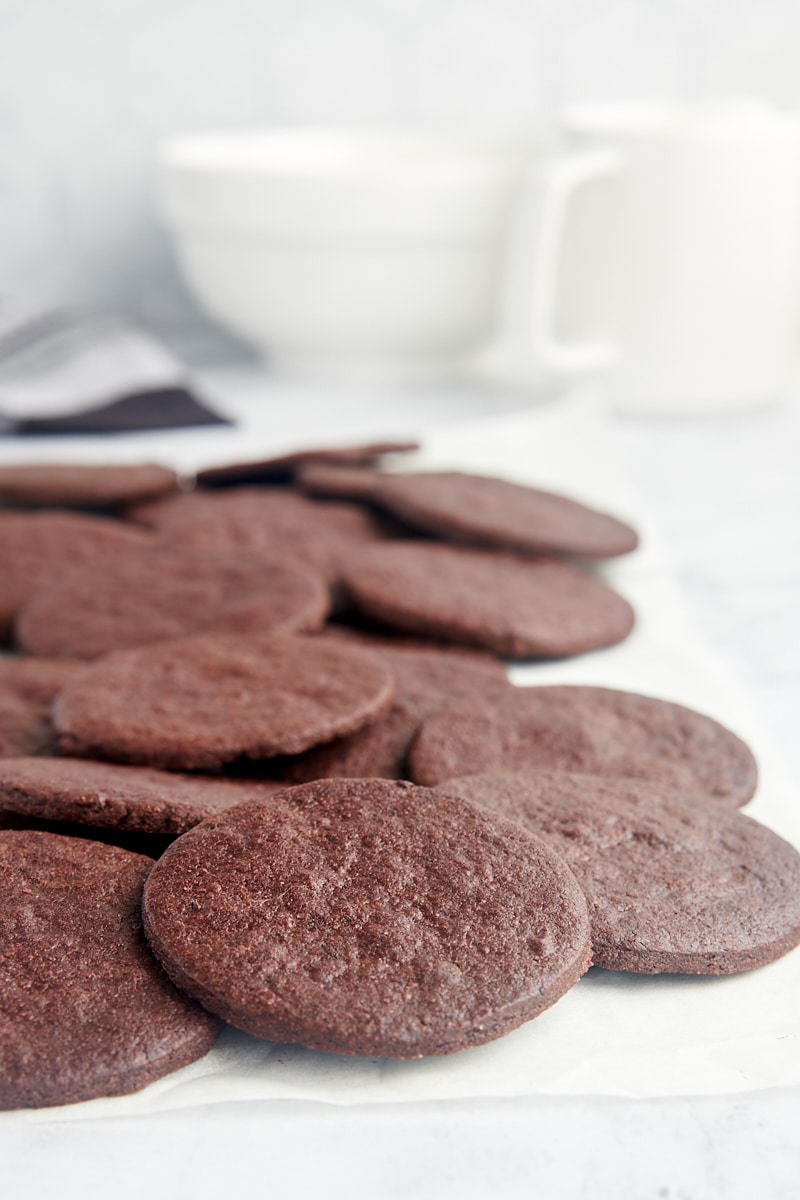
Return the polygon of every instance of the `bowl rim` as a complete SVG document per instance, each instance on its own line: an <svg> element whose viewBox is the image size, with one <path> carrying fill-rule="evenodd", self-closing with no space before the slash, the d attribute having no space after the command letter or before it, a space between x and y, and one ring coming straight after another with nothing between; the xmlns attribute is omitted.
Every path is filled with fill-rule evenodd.
<svg viewBox="0 0 800 1200"><path fill-rule="evenodd" d="M164 139L158 146L158 162L169 172L247 177L276 177L302 179L318 176L345 179L418 173L427 175L495 172L501 167L534 157L543 144L542 132L531 127L487 128L390 126L257 126L182 133Z"/></svg>

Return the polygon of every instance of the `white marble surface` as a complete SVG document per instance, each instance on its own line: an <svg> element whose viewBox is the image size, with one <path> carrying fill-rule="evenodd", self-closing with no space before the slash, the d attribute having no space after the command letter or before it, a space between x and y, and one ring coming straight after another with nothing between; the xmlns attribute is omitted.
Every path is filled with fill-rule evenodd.
<svg viewBox="0 0 800 1200"><path fill-rule="evenodd" d="M290 1102L220 1106L104 1122L5 1126L0 1132L5 1196L140 1196L144 1184L155 1196L292 1195L423 1197L545 1196L669 1200L795 1198L800 1184L800 1087L715 1097L639 1100L582 1097L448 1102L344 1109ZM664 550L701 630L743 681L791 769L800 796L800 760L795 729L800 705L800 637L795 616L800 608L800 403L790 399L780 408L712 421L608 419L608 430L647 520L659 530ZM455 419L524 406L529 398L454 388L445 393L332 395L314 387L280 387L261 375L214 371L207 376L207 388L232 408L263 404L262 421L277 443L421 430ZM206 438L193 452L210 455L215 441ZM6 442L1 457L20 454Z"/></svg>

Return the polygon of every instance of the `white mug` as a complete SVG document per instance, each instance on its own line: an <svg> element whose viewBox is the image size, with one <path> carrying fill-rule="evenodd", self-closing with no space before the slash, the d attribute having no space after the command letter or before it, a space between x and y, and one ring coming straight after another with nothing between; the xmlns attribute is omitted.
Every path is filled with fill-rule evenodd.
<svg viewBox="0 0 800 1200"><path fill-rule="evenodd" d="M581 107L564 113L564 150L541 167L542 201L533 278L532 342L537 359L553 372L601 371L605 375L610 403L622 412L712 412L748 407L780 398L795 366L800 315L800 126L795 118L754 101L655 106L623 105Z"/></svg>

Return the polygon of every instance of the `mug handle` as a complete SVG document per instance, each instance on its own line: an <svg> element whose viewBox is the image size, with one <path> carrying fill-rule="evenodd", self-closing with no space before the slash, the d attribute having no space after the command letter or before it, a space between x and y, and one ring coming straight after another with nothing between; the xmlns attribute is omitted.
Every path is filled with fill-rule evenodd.
<svg viewBox="0 0 800 1200"><path fill-rule="evenodd" d="M540 177L542 181L541 206L534 249L534 274L530 313L530 332L532 349L538 362L546 369L557 372L572 372L606 370L619 360L619 349L611 343L567 342L559 339L554 332L559 276L559 268L569 202L576 190L587 183L618 175L623 165L623 155L612 148L598 148L566 153L543 165Z"/></svg>

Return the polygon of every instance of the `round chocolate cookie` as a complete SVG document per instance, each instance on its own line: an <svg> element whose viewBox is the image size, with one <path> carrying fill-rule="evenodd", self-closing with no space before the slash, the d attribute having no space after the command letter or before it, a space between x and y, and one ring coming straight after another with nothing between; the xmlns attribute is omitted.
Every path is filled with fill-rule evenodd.
<svg viewBox="0 0 800 1200"><path fill-rule="evenodd" d="M502 553L429 543L395 542L370 547L349 560L341 578L354 603L370 616L400 628L483 648L509 658L566 656L618 643L630 633L635 619L630 605L604 582L573 564L554 560L525 561Z"/></svg>
<svg viewBox="0 0 800 1200"><path fill-rule="evenodd" d="M455 472L432 472L401 475L385 475L374 499L410 525L454 540L504 549L524 554L551 554L592 558L613 557L633 551L639 542L635 530L614 517L560 495L492 477Z"/></svg>
<svg viewBox="0 0 800 1200"><path fill-rule="evenodd" d="M81 465L57 464L0 465L0 502L21 507L111 508L148 500L176 490L178 486L177 474L172 470L155 464Z"/></svg>
<svg viewBox="0 0 800 1200"><path fill-rule="evenodd" d="M75 822L34 817L0 809L0 830L23 830L43 832L101 842L105 844L114 845L137 854L141 854L154 860L160 857L169 844L175 840L175 835L147 833L94 826L89 826Z"/></svg>
<svg viewBox="0 0 800 1200"><path fill-rule="evenodd" d="M460 472L435 472L392 474L364 471L337 472L334 467L329 473L310 471L302 476L303 486L317 493L367 500L379 505L414 528L456 541L531 555L547 554L592 558L614 557L634 550L639 542L636 532L620 520L561 495L496 478Z"/></svg>
<svg viewBox="0 0 800 1200"><path fill-rule="evenodd" d="M0 758L56 752L55 736L50 721L50 710L54 697L82 667L82 663L2 655L0 659Z"/></svg>
<svg viewBox="0 0 800 1200"><path fill-rule="evenodd" d="M0 811L42 819L68 821L86 826L173 835L181 834L201 821L255 797L276 792L283 785L266 781L229 779L213 776L189 775L155 769L73 758L20 758L0 761Z"/></svg>
<svg viewBox="0 0 800 1200"><path fill-rule="evenodd" d="M310 462L299 468L296 474L296 483L304 491L315 496L371 502L377 491L380 481L383 477L379 471L368 469L363 466L324 462Z"/></svg>
<svg viewBox="0 0 800 1200"><path fill-rule="evenodd" d="M585 902L572 875L557 855L517 826L464 802L401 782L330 780L298 787L266 803L255 802L203 823L174 843L151 872L143 899L144 928L154 951L172 978L209 1008L254 1035L336 1053L408 1058L452 1052L499 1037L545 1010L576 982L589 965L589 932Z"/></svg>
<svg viewBox="0 0 800 1200"><path fill-rule="evenodd" d="M356 505L318 501L291 491L252 487L182 493L127 510L129 518L154 530L164 545L212 552L215 548L247 555L253 562L260 558L272 563L279 558L289 563L299 562L314 567L329 580L337 579L343 561L364 545L382 537L381 526L377 520Z"/></svg>
<svg viewBox="0 0 800 1200"><path fill-rule="evenodd" d="M645 973L729 974L761 966L783 955L800 943L800 854L774 832L736 811L707 812L686 801L679 790L641 781L544 771L512 774L482 775L446 781L439 790L485 806L517 822L552 846L567 861L587 897L591 922L594 964L609 969Z"/></svg>
<svg viewBox="0 0 800 1200"><path fill-rule="evenodd" d="M16 613L35 592L51 585L76 566L91 561L99 561L118 550L143 548L152 542L152 537L141 530L111 519L73 513L47 511L39 513L0 512L0 562L3 566L0 576L0 639L8 637Z"/></svg>
<svg viewBox="0 0 800 1200"><path fill-rule="evenodd" d="M408 756L411 775L417 782L430 785L467 774L551 769L646 779L682 788L687 794L717 800L734 807L743 805L754 795L758 771L751 750L735 735L713 719L671 702L612 689L563 685L517 688L488 701L476 696L426 718Z"/></svg>
<svg viewBox="0 0 800 1200"><path fill-rule="evenodd" d="M311 638L269 638L204 635L110 654L89 665L58 695L52 718L63 750L72 755L178 769L211 768L240 757L259 758L295 753L359 728L386 708L392 697L393 679L381 660L357 648Z"/></svg>
<svg viewBox="0 0 800 1200"><path fill-rule="evenodd" d="M132 1092L201 1057L211 1048L221 1028L220 1021L173 988L149 952L141 931L140 908L142 887L153 860L98 842L28 831L2 831L0 837L0 1109L56 1105Z"/></svg>
<svg viewBox="0 0 800 1200"><path fill-rule="evenodd" d="M469 651L397 645L352 634L349 638L372 649L390 667L395 679L395 696L388 710L374 722L358 732L313 749L285 762L281 773L285 779L303 782L329 777L352 778L377 777L395 779L406 777L405 761L408 749L425 716L436 711L454 695L490 695L510 687L503 665L495 660Z"/></svg>
<svg viewBox="0 0 800 1200"><path fill-rule="evenodd" d="M329 591L322 577L308 568L243 560L231 553L205 555L151 546L130 548L87 563L37 593L20 609L13 631L18 646L32 654L91 659L111 651L204 632L228 632L279 635L316 629L322 625L330 608Z"/></svg>
<svg viewBox="0 0 800 1200"><path fill-rule="evenodd" d="M341 464L345 466L369 466L386 454L403 453L419 449L419 442L388 441L354 446L305 449L271 458L203 469L197 472L196 480L198 487L227 487L263 483L289 483L294 480L297 470L308 464Z"/></svg>

